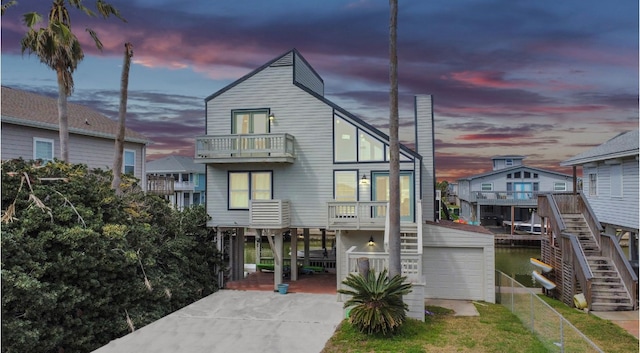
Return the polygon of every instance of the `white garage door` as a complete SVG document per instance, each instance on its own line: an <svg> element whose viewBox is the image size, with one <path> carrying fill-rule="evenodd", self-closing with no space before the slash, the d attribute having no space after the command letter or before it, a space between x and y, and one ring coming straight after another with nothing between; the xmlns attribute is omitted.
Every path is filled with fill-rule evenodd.
<svg viewBox="0 0 640 353"><path fill-rule="evenodd" d="M429 298L452 299L485 300L484 295L485 284L484 273L484 257L482 248L429 247L424 249L423 264L423 274L425 274L426 280L425 297Z"/></svg>

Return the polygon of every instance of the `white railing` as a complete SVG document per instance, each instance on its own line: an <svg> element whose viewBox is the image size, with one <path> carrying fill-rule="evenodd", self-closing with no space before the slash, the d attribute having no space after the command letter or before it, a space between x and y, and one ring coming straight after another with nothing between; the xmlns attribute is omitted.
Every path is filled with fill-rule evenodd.
<svg viewBox="0 0 640 353"><path fill-rule="evenodd" d="M174 183L174 190L178 191L193 190L195 189L195 183L190 181L180 181L182 182L177 181L175 182Z"/></svg>
<svg viewBox="0 0 640 353"><path fill-rule="evenodd" d="M277 229L288 228L290 225L290 200L251 200L250 205L250 228L261 229Z"/></svg>
<svg viewBox="0 0 640 353"><path fill-rule="evenodd" d="M369 268L377 273L382 272L385 268L388 269L388 260L389 254L386 252L369 252L357 251L357 247L353 245L347 252L347 269L348 273L358 272L358 259L364 257L369 258ZM421 281L422 273L422 254L411 254L403 253L401 256L402 275L407 277L409 281L417 282Z"/></svg>
<svg viewBox="0 0 640 353"><path fill-rule="evenodd" d="M328 229L383 229L385 224L385 220L387 205L386 201L351 202L343 201L328 202Z"/></svg>
<svg viewBox="0 0 640 353"><path fill-rule="evenodd" d="M202 136L196 138L195 159L240 158L269 157L284 157L295 158L295 140L293 136L288 134L232 134L228 135Z"/></svg>

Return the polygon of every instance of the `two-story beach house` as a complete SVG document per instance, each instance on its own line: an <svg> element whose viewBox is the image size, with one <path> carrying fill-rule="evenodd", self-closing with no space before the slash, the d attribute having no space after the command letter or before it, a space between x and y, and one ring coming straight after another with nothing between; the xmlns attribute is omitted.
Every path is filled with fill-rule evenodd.
<svg viewBox="0 0 640 353"><path fill-rule="evenodd" d="M460 218L475 224L505 226L512 231L517 228L528 229L534 233L540 233L540 220L535 214L537 204L538 194L548 192L558 192L573 191L572 176L556 172L523 165L524 156L514 155L492 156L493 171L458 179L458 195L460 206Z"/></svg>
<svg viewBox="0 0 640 353"><path fill-rule="evenodd" d="M206 206L211 219L208 224L218 232L219 242L230 257L231 279L240 279L243 274L243 234L248 229L267 236L274 251L275 265L274 287L282 280L283 251L283 232L292 229L320 229L336 233L336 286L350 273L356 271L358 257L369 257L373 269L379 271L388 266L386 214L389 170L389 137L376 128L325 98L323 80L295 48L283 54L206 98L206 135L196 138L195 161L206 165L207 185ZM433 142L433 111L431 95L415 96L415 150L400 145L400 176L402 251L403 272L414 284L412 313L417 318L422 320L424 297L495 301L493 236L435 224L435 186ZM291 251L290 264L298 263L296 251ZM297 248L296 237L292 236L292 248Z"/></svg>
<svg viewBox="0 0 640 353"><path fill-rule="evenodd" d="M193 158L182 156L172 155L155 160L146 163L147 183L147 192L154 193L166 197L171 205L177 209L181 210L188 206L204 204L205 196L205 165L194 163Z"/></svg>
<svg viewBox="0 0 640 353"><path fill-rule="evenodd" d="M557 283L557 289L551 294L569 304L575 303L574 296L580 294L584 296L587 307L593 311L638 310L638 234L640 194L639 183L639 130L634 130L620 134L597 146L562 162L562 166L574 166L574 180L578 165L583 169L583 191L571 193L553 193L538 196L539 213L551 227L541 242L541 260L554 268L549 277ZM624 251L620 244L622 237L628 240L628 251Z"/></svg>
<svg viewBox="0 0 640 353"><path fill-rule="evenodd" d="M59 131L57 99L3 86L2 91L1 130L1 160L18 158L49 161L59 157ZM113 164L115 148L115 139L118 126L117 122L88 107L68 102L69 150L69 162L86 164L90 168L110 169ZM130 129L126 129L122 172L131 174L143 181L145 177L145 165L146 147L149 141L146 137ZM142 181L141 188L146 185Z"/></svg>

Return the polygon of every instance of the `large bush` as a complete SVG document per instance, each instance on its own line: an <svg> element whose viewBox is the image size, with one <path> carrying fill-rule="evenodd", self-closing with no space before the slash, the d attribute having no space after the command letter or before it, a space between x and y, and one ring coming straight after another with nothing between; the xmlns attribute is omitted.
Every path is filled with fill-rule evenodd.
<svg viewBox="0 0 640 353"><path fill-rule="evenodd" d="M110 187L111 173L99 170L88 170L85 166L55 162L40 166L20 159L2 163L2 352L88 352L130 331L133 327L138 328L217 290L216 273L220 264L213 237L205 226L208 217L203 207L190 208L181 212L172 210L162 198L142 193L137 187L135 179L126 180L128 187L123 197L117 197Z"/></svg>

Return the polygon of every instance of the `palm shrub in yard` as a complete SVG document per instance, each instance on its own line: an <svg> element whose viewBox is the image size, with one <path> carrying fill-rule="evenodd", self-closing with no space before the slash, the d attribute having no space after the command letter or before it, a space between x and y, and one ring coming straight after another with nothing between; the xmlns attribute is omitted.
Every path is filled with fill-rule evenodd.
<svg viewBox="0 0 640 353"><path fill-rule="evenodd" d="M339 289L339 293L351 296L344 304L344 308L350 308L349 322L362 333L373 334L393 334L405 323L408 306L403 301L402 296L411 292L411 284L406 282L406 277L397 275L392 278L388 277L386 269L377 275L372 270L366 277L359 274L351 274L341 282L353 290Z"/></svg>

